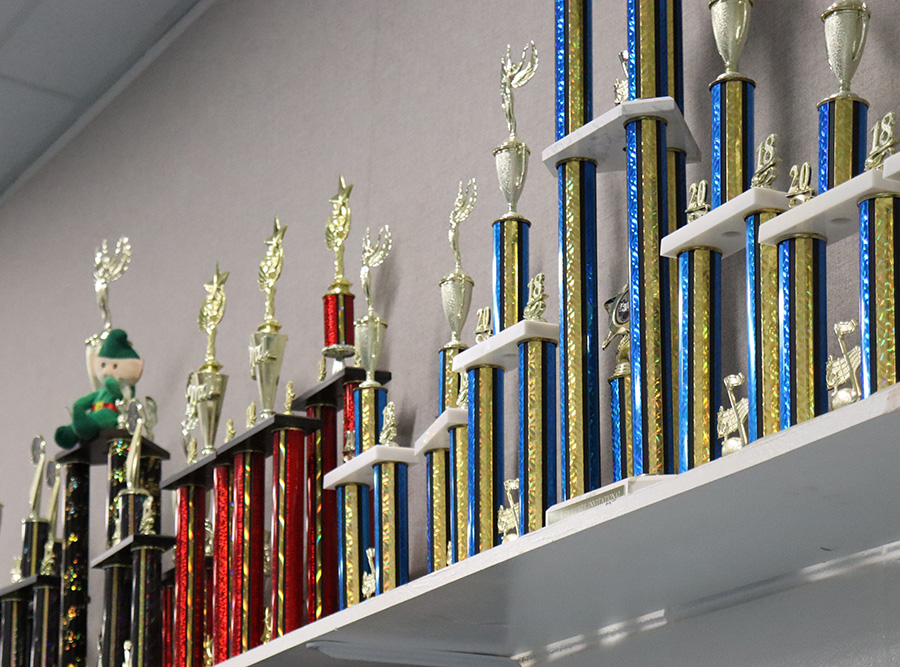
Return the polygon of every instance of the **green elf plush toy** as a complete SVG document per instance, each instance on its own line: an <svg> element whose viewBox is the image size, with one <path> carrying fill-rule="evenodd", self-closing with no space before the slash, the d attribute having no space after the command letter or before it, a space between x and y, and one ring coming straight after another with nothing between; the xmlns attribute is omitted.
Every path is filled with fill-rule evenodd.
<svg viewBox="0 0 900 667"><path fill-rule="evenodd" d="M134 387L142 375L143 361L134 350L127 338L126 332L120 329L113 329L109 333L93 363L93 372L102 384L98 390L76 400L73 405L72 413L73 417L71 425L61 426L55 431L55 441L61 447L68 449L78 443L93 440L101 430L116 429L118 421L117 400L134 397ZM123 394L123 387L129 395Z"/></svg>

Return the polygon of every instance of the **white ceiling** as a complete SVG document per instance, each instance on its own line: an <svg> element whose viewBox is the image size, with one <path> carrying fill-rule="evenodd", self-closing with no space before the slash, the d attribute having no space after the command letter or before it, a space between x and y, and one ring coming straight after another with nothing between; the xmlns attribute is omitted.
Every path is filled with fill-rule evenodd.
<svg viewBox="0 0 900 667"><path fill-rule="evenodd" d="M199 0L0 0L0 195L124 75L174 26L185 16Z"/></svg>

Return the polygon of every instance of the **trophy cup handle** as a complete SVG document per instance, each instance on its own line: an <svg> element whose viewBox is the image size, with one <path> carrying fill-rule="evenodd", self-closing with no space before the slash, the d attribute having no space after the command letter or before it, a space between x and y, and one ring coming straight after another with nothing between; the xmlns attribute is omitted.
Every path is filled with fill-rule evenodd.
<svg viewBox="0 0 900 667"><path fill-rule="evenodd" d="M862 17L862 31L859 39L854 49L853 61L857 62L861 59L862 52L867 40L867 35L870 17L870 15L867 11Z"/></svg>

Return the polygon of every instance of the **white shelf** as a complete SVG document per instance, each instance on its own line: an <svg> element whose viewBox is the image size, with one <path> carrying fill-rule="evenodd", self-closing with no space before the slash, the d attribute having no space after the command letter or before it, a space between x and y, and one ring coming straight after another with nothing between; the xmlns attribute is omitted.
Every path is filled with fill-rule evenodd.
<svg viewBox="0 0 900 667"><path fill-rule="evenodd" d="M763 210L785 211L788 207L786 193L771 189L754 187L742 193L697 219L667 235L661 240L660 255L675 258L685 249L697 247L709 247L717 249L722 253L723 258L745 249L746 245L746 228L745 217L751 213Z"/></svg>
<svg viewBox="0 0 900 667"><path fill-rule="evenodd" d="M323 484L326 489L333 489L339 486L353 483L374 486L374 466L381 463L397 462L412 466L419 462L419 458L412 448L390 445L376 445L338 466L324 476Z"/></svg>
<svg viewBox="0 0 900 667"><path fill-rule="evenodd" d="M829 244L858 233L859 229L859 203L875 195L885 193L900 193L900 181L888 179L880 169L864 172L849 180L781 214L760 226L759 233L760 244L776 245L779 241L800 234L814 234L824 237Z"/></svg>
<svg viewBox="0 0 900 667"><path fill-rule="evenodd" d="M312 646L318 641L347 654L368 656L395 664L448 665L482 663L462 653L504 657L528 654L547 655L557 643L592 637L624 623L653 624L659 616L686 608L717 608L709 601L741 599L742 591L765 589L765 582L788 578L809 568L898 540L899 529L900 471L900 386L894 386L863 401L765 438L736 453L569 518L332 615L226 662L227 667L341 665ZM483 664L515 664L504 660L485 660Z"/></svg>
<svg viewBox="0 0 900 667"><path fill-rule="evenodd" d="M624 171L626 167L626 138L625 123L636 118L651 116L659 117L666 121L667 146L684 151L688 162L699 162L700 150L673 98L669 97L641 99L623 102L549 146L542 154L542 161L555 176L558 162L573 158L586 158L595 162L599 173Z"/></svg>
<svg viewBox="0 0 900 667"><path fill-rule="evenodd" d="M468 410L463 408L447 408L439 416L416 441L414 448L415 453L420 456L434 450L450 448L449 428L468 424Z"/></svg>
<svg viewBox="0 0 900 667"><path fill-rule="evenodd" d="M522 320L485 340L464 351L460 352L454 357L452 369L455 373L465 371L474 366L483 365L492 365L501 367L504 371L518 370L518 344L526 340L543 339L558 343L559 331L559 325L555 323L540 322L531 320Z"/></svg>

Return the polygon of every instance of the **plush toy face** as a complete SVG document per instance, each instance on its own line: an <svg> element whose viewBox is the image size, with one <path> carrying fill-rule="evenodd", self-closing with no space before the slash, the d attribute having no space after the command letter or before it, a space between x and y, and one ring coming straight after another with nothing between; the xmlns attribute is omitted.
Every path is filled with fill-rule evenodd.
<svg viewBox="0 0 900 667"><path fill-rule="evenodd" d="M101 381L107 377L111 377L130 386L134 386L141 377L143 364L143 360L134 358L111 358L98 356L93 361L93 370L95 374Z"/></svg>

